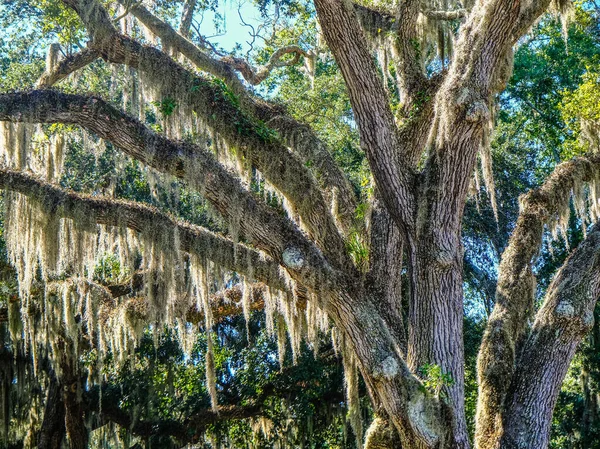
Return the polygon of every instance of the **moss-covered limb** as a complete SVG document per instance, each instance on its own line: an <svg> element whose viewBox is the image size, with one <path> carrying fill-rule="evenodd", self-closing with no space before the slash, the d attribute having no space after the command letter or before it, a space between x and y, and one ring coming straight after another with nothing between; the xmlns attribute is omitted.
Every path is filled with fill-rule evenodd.
<svg viewBox="0 0 600 449"><path fill-rule="evenodd" d="M97 59L100 55L100 53L90 47L88 47L79 52L69 56L59 61L54 65L47 62L46 69L36 83L36 88L44 88L52 86L72 73L88 65Z"/></svg>
<svg viewBox="0 0 600 449"><path fill-rule="evenodd" d="M410 370L387 325L372 302L363 298L359 300L348 298L330 298L334 303L330 315L338 328L344 332L343 336L348 345L356 355L355 359L375 404L381 407L401 434L407 448L457 448L448 437L449 429L445 414L449 412L439 397L429 394L417 376Z"/></svg>
<svg viewBox="0 0 600 449"><path fill-rule="evenodd" d="M397 31L398 23L394 15L386 11L378 10L358 4L354 4L356 15L367 37L372 40L377 40L384 36Z"/></svg>
<svg viewBox="0 0 600 449"><path fill-rule="evenodd" d="M600 224L596 224L590 231L585 239L569 257L557 273L548 290L543 305L536 315L534 323L521 352L503 415L503 430L499 447L506 448L526 447L533 449L544 449L548 446L552 421L552 415L561 386L576 350L585 335L592 329L594 321L594 309L600 293Z"/></svg>
<svg viewBox="0 0 600 449"><path fill-rule="evenodd" d="M217 323L228 317L242 315L243 311L241 303L244 294L242 286L237 285L212 294L209 299L213 322ZM106 313L118 313L117 305L112 299L127 295L134 295L142 290L143 285L138 286L127 283L103 286L84 279L73 279L69 281L84 284L86 288L93 288L107 295L104 303ZM264 310L265 305L265 297L268 287L262 283L257 283L249 286L251 290L249 305L250 311ZM135 313L137 317L144 317L147 313L146 299L142 297L133 297L131 301L123 303L122 306ZM204 324L204 312L193 305L188 311L185 317L190 324ZM9 322L8 307L0 307L0 323ZM307 299L298 299L297 306L300 310L305 309ZM143 273L133 277L132 282L143 281ZM51 282L47 287L48 291L53 291L54 286Z"/></svg>
<svg viewBox="0 0 600 449"><path fill-rule="evenodd" d="M432 9L423 11L423 14L427 17L431 19L438 20L453 20L462 19L466 16L468 11L466 9L446 10L430 10Z"/></svg>
<svg viewBox="0 0 600 449"><path fill-rule="evenodd" d="M354 192L346 176L336 164L327 147L317 136L310 127L297 121L286 113L282 108L255 97L240 80L231 64L211 57L194 44L175 31L169 24L156 17L140 3L131 8L131 13L163 41L168 43L173 50L181 53L199 69L209 73L223 80L231 91L236 95L242 109L278 133L280 139L300 157L304 163L310 163L310 170L314 172L327 201L337 212L337 220L340 228L346 235L353 228L354 216L357 204ZM274 54L272 58L275 62L281 55Z"/></svg>
<svg viewBox="0 0 600 449"><path fill-rule="evenodd" d="M276 288L286 289L286 282L281 276L278 265L258 252L242 244L236 244L201 227L177 220L155 208L141 204L97 196L86 196L54 186L25 173L3 169L0 172L0 188L9 190L33 197L44 204L54 205L56 213L66 217L77 219L83 211L95 218L97 223L114 226L126 226L137 231L151 228L177 231L184 251L212 260L219 266L244 274L251 268L253 277Z"/></svg>
<svg viewBox="0 0 600 449"><path fill-rule="evenodd" d="M339 65L347 86L353 110L357 119L361 143L368 159L375 180L385 202L400 228L406 231L414 227L415 197L414 186L415 180L411 165L404 160L403 148L399 144L395 119L390 107L387 94L378 73L352 5L338 0L317 0L315 5L325 38Z"/></svg>
<svg viewBox="0 0 600 449"><path fill-rule="evenodd" d="M185 179L201 191L203 195L223 216L231 225L238 225L242 234L291 273L299 282L316 291L337 288L343 274L334 270L322 254L293 223L279 216L274 211L243 188L239 180L235 178L221 165L217 162L211 153L194 145L171 141L155 133L136 120L126 115L100 99L59 93L54 91L33 91L28 93L0 94L0 120L39 122L55 122L76 124L84 127L116 145L129 155L158 170ZM18 173L10 172L10 176L17 177ZM344 258L346 254L337 254L338 258Z"/></svg>
<svg viewBox="0 0 600 449"><path fill-rule="evenodd" d="M157 90L168 93L193 110L202 122L215 136L261 172L266 179L286 197L293 211L311 237L334 264L341 268L350 268L351 263L344 250L345 245L330 210L316 181L305 164L262 127L258 126L250 117L237 106L221 87L186 70L165 53L153 48L144 47L137 42L118 33L110 21L109 17L97 0L64 0L76 10L93 36L94 45L108 61L128 65L142 72L147 83Z"/></svg>
<svg viewBox="0 0 600 449"><path fill-rule="evenodd" d="M213 322L217 323L228 317L239 315L243 314L242 300L244 299L244 287L237 285L232 287L222 290L210 295L209 302ZM261 310L265 309L265 297L268 287L262 283L251 284L246 287L251 289L248 301L248 307L250 312ZM192 306L187 312L185 317L189 323L204 325L204 314L203 310L199 310L197 306ZM144 312L146 300L142 297L136 297L129 306L126 302L123 307L130 307L135 313L137 317L143 317L148 312ZM299 310L306 307L306 299L300 299L296 304ZM132 289L126 294L131 294L135 295L137 290ZM114 286L107 286L107 288L112 294ZM123 283L123 288L127 285Z"/></svg>
<svg viewBox="0 0 600 449"><path fill-rule="evenodd" d="M375 417L367 430L365 438L364 449L401 449L402 447L399 436L396 430L389 420L378 417Z"/></svg>
<svg viewBox="0 0 600 449"><path fill-rule="evenodd" d="M511 379L515 370L515 359L529 320L534 310L535 288L535 279L532 268L541 245L545 225L554 226L569 209L571 192L579 190L584 183L594 182L600 175L600 158L596 156L587 158L577 158L559 165L542 186L523 196L521 200L521 212L516 225L500 263L495 305L485 331L478 361L479 392L476 440L479 448L489 447L488 442L497 435L499 419L507 392L508 386L507 379Z"/></svg>

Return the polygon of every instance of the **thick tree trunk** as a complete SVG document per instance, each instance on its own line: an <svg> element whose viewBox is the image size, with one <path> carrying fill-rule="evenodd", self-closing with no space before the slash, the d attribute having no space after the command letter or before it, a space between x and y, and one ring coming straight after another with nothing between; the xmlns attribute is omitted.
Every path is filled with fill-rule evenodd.
<svg viewBox="0 0 600 449"><path fill-rule="evenodd" d="M378 194L376 194L370 221L370 250L369 259L370 265L365 282L365 289L369 298L376 306L380 314L387 323L394 338L398 343L401 353L405 356L407 347L407 340L402 311L402 279L403 245L401 233L383 203Z"/></svg>
<svg viewBox="0 0 600 449"><path fill-rule="evenodd" d="M434 365L440 367L442 373L450 378L429 379L435 384L441 399L449 405L451 435L447 447L456 448L469 448L469 444L464 411L464 353L462 341L463 321L462 258L462 248L456 250L452 259L446 264L441 263L435 256L439 249L434 248L430 241L418 244L415 255L411 255L412 287L409 314L409 340L408 363L411 370L426 378Z"/></svg>
<svg viewBox="0 0 600 449"><path fill-rule="evenodd" d="M39 435L38 449L60 449L65 433L65 412L59 383L54 374L51 374L51 379L46 400L42 426Z"/></svg>

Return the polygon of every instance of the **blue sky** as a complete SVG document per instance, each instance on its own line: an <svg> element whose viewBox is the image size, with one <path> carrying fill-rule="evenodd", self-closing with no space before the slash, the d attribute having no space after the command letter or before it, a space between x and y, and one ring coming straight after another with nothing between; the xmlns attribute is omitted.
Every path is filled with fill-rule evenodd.
<svg viewBox="0 0 600 449"><path fill-rule="evenodd" d="M241 44L243 52L247 51L249 47L246 41L251 40L249 33L250 28L243 25L238 14L238 8L242 15L245 22L256 27L262 22L259 11L250 0L227 0L220 3L218 10L220 15L224 18L225 26L225 35L214 37L208 40L230 52L237 43ZM206 36L217 34L213 23L215 16L212 12L207 11L201 25L201 31ZM260 40L257 45L261 44Z"/></svg>

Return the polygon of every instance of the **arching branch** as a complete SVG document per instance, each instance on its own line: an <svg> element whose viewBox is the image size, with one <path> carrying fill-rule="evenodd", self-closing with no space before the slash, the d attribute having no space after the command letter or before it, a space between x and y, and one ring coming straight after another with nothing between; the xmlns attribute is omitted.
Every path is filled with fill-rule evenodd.
<svg viewBox="0 0 600 449"><path fill-rule="evenodd" d="M94 45L108 61L128 65L144 72L148 81L164 87L165 80L174 80L173 85L177 87L175 95L190 105L202 122L230 147L237 151L263 174L267 180L287 198L294 213L299 216L304 227L323 252L339 267L349 267L351 263L345 253L345 246L331 213L315 180L306 166L276 139L271 136L235 105L222 89L205 79L200 78L186 70L161 51L143 46L127 37L119 34L112 24L106 11L96 0L65 0L80 16L93 38Z"/></svg>
<svg viewBox="0 0 600 449"><path fill-rule="evenodd" d="M467 14L467 9L458 9L456 10L428 10L424 11L424 15L430 19L439 20L454 20L463 19Z"/></svg>
<svg viewBox="0 0 600 449"><path fill-rule="evenodd" d="M64 123L82 126L111 142L130 156L158 170L187 180L200 190L205 198L231 223L239 226L241 232L257 246L286 268L302 283L309 288L319 290L340 280L320 252L290 221L283 219L265 204L256 200L209 152L194 145L171 141L155 133L138 121L130 117L98 98L64 94L54 91L34 91L30 92L0 95L0 120L24 121L32 123Z"/></svg>
<svg viewBox="0 0 600 449"><path fill-rule="evenodd" d="M198 68L223 80L239 99L241 108L277 132L284 143L292 149L306 164L310 164L329 203L333 204L337 212L340 227L346 235L352 228L357 202L351 185L345 175L336 164L326 146L309 127L297 121L283 111L280 106L276 106L254 97L239 79L232 65L223 60L212 58L190 41L179 34L167 23L155 16L142 5L136 5L131 11L133 15L163 41L168 43L171 49L182 54ZM274 54L272 60L281 56ZM247 69L254 74L254 68Z"/></svg>

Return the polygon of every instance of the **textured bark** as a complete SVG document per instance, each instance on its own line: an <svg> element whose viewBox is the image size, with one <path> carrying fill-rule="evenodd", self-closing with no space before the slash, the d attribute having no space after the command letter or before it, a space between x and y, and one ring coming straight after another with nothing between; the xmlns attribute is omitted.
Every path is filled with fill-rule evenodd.
<svg viewBox="0 0 600 449"><path fill-rule="evenodd" d="M65 414L60 387L55 375L51 373L51 378L47 393L42 425L39 435L37 449L60 449L65 433Z"/></svg>
<svg viewBox="0 0 600 449"><path fill-rule="evenodd" d="M389 106L387 95L377 73L377 69L368 49L363 33L359 26L354 8L349 4L335 0L317 0L315 4L325 38L334 55L344 77L360 133L361 146L364 150L370 165L375 181L380 188L382 197L400 229L406 232L414 227L415 195L414 188L414 174L407 169L398 150L399 146L394 117Z"/></svg>
<svg viewBox="0 0 600 449"><path fill-rule="evenodd" d="M388 324L390 331L397 342L403 355L406 355L407 343L406 330L402 314L402 281L403 245L402 237L398 228L381 201L376 199L371 213L370 226L370 250L369 259L370 265L365 282L365 289L370 300L374 302L380 314Z"/></svg>
<svg viewBox="0 0 600 449"><path fill-rule="evenodd" d="M71 343L66 338L58 337L54 337L59 339L58 346L62 351L55 356L58 358L59 372L57 376L61 391L61 396L64 407L64 422L68 444L70 449L88 449L89 432L86 426L85 419L85 410L83 402L81 400L83 389L80 373L77 366L78 361L72 357L73 349L70 347Z"/></svg>
<svg viewBox="0 0 600 449"><path fill-rule="evenodd" d="M191 25L192 25L193 17L196 6L197 0L187 0L184 5L179 31L182 36L189 38Z"/></svg>
<svg viewBox="0 0 600 449"><path fill-rule="evenodd" d="M460 229L468 188L480 146L488 143L494 95L502 89L510 74L512 46L548 6L548 0L494 0L477 2L459 29L452 61L436 78L425 75L415 43L420 12L436 20L453 20L466 16L464 11L424 10L416 0L400 0L393 15L338 0L316 0L315 4L322 31L342 72L378 195L371 218L369 271L361 274L352 263L344 240L354 232L356 199L348 182L314 132L287 116L285 112L252 96L237 75L239 71L251 81L260 81L264 74L237 59L216 60L185 38L189 25L179 34L140 5L133 5L130 12L161 38L163 47L185 56L196 67L223 80L232 92L228 93L176 63L167 53L142 45L116 31L106 10L97 0L63 0L77 12L91 35L90 49L109 62L136 69L158 87L166 89L197 114L207 128L261 172L292 204L291 220L284 219L254 196L204 148L166 139L100 99L44 91L0 95L0 120L75 124L92 131L145 164L191 182L229 222L238 223L247 242L271 257L261 261L259 252L244 246L254 266L262 264L264 282L282 282L278 268L286 269L302 291L314 294L342 333L356 359L374 404L396 429L405 449L469 448L464 410L463 299L463 252ZM578 342L590 325L588 316L598 293L599 236L596 228L560 271L531 330L526 327L533 308L533 258L540 245L544 225L565 204L563 199L578 182L597 179L597 159L578 159L560 167L545 186L525 197L523 211L500 267L496 306L486 331L479 361L480 397L478 407L476 445L481 448L544 447L558 389ZM187 250L204 245L233 245L148 208L66 192L22 174L0 170L0 187L42 196L64 214L84 203L100 222L113 223L125 216L129 226L140 229L145 220L159 220L167 227L178 227ZM395 117L366 37L390 46L404 109ZM85 447L80 405L65 389L66 428L74 447ZM453 381L429 392L420 380L425 365L436 365ZM81 53L73 62L48 66L48 84L92 58ZM371 445L395 445L382 422L374 423ZM407 325L403 320L400 286L404 258L409 291ZM64 371L66 385L78 384L76 372L67 362ZM243 271L227 250L221 265ZM286 51L303 54L297 47L276 53L271 68ZM279 135L266 137L262 121ZM235 93L239 106L227 94Z"/></svg>
<svg viewBox="0 0 600 449"><path fill-rule="evenodd" d="M532 270L532 265L541 245L544 227L568 205L570 193L577 185L596 179L600 171L600 158L577 158L558 166L553 173L540 188L530 192L521 199L521 212L500 264L495 306L486 328L478 359L479 390L476 425L476 445L481 448L494 447L502 432L502 410L509 383L515 371L515 363L517 354L527 331L527 323L534 310L535 280Z"/></svg>
<svg viewBox="0 0 600 449"><path fill-rule="evenodd" d="M395 428L388 421L378 417L376 417L371 424L366 434L365 440L364 449L401 449L402 447L400 440Z"/></svg>
<svg viewBox="0 0 600 449"><path fill-rule="evenodd" d="M137 121L99 99L63 94L52 91L34 91L30 93L0 95L0 119L44 123L69 123L83 126L122 149L129 155L160 171L184 178L193 172L197 188L202 188L204 196L230 223L238 223L243 235L283 266L287 266L284 256L291 251L297 255L293 266L288 266L293 274L302 277L305 284L319 290L336 282L336 276L329 263L311 241L289 221L283 219L263 202L259 202L252 194L243 188L239 180L235 178L206 150L194 145L171 141L155 133ZM341 256L347 259L345 252Z"/></svg>
<svg viewBox="0 0 600 449"><path fill-rule="evenodd" d="M260 131L252 119L234 105L222 91L207 79L203 79L179 65L168 55L154 48L144 47L135 41L118 33L101 4L91 0L70 0L65 2L76 10L93 37L93 45L110 63L125 64L142 72L148 77L148 81L162 87L167 79L169 88L174 88L177 99L190 106L209 129L213 130L218 137L231 148L235 150L262 173L268 181L285 196L310 236L327 256L341 266L350 266L351 262L345 257L345 246L330 211L314 178L306 166L276 139L270 138Z"/></svg>
<svg viewBox="0 0 600 449"><path fill-rule="evenodd" d="M564 378L577 347L594 323L594 308L600 292L600 223L590 231L587 237L567 260L548 289L544 304L538 313L530 334L525 342L515 370L515 376L506 400L506 409L503 415L503 434L500 440L500 449L526 448L537 449L547 448L552 414Z"/></svg>

